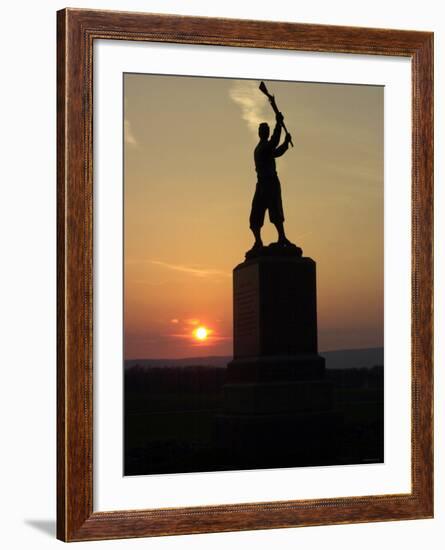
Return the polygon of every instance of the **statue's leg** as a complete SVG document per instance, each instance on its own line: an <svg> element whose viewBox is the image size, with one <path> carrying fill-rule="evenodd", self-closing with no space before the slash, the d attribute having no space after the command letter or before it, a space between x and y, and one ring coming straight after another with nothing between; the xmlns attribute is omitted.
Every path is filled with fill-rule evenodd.
<svg viewBox="0 0 445 550"><path fill-rule="evenodd" d="M261 237L261 230L264 220L266 205L264 201L264 197L256 190L252 203L252 207L250 217L249 219L250 227L255 239L254 248L259 248L263 246L263 243Z"/></svg>
<svg viewBox="0 0 445 550"><path fill-rule="evenodd" d="M284 225L284 215L282 203L281 193L281 189L278 177L276 181L275 191L269 209L269 214L270 220L274 225L277 231L278 235L278 244L288 245L292 244L287 238L285 234Z"/></svg>
<svg viewBox="0 0 445 550"><path fill-rule="evenodd" d="M258 246L258 248L263 246L263 243L261 237L261 227L251 227L251 229L255 239L254 247L257 248Z"/></svg>
<svg viewBox="0 0 445 550"><path fill-rule="evenodd" d="M279 221L274 224L277 230L278 236L278 242L281 244L291 244L289 240L287 238L285 234L284 226L283 222Z"/></svg>

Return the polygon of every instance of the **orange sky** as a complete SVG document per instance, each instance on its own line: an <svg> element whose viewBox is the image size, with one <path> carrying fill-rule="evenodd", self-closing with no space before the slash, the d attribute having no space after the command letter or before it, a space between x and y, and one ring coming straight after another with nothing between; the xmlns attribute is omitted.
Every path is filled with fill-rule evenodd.
<svg viewBox="0 0 445 550"><path fill-rule="evenodd" d="M249 212L256 181L253 160L258 122L274 120L267 99L258 91L258 81L126 74L124 78L125 115L124 186L124 274L125 358L169 358L232 354L232 269L243 260L253 241L248 225ZM283 112L295 146L276 162L281 182L287 236L317 262L317 286L319 341L320 350L383 346L383 87L265 81ZM266 217L263 233L265 242L275 240L275 231ZM207 327L211 334L202 342L193 337L193 333L199 325Z"/></svg>

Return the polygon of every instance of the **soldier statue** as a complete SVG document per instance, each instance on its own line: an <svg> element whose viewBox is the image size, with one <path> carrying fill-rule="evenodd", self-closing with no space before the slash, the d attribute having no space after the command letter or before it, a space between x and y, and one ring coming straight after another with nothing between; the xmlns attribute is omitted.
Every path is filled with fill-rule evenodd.
<svg viewBox="0 0 445 550"><path fill-rule="evenodd" d="M275 128L269 140L270 130L269 125L265 122L260 123L258 132L260 140L255 149L254 154L255 167L257 175L257 182L250 215L250 227L254 235L255 241L252 251L262 249L261 229L263 225L266 210L268 210L270 222L275 225L278 233L278 244L284 246L292 245L285 235L284 226L284 216L282 203L280 182L276 170L276 158L282 156L288 149L292 137L287 131L283 143L279 145L283 123L283 115L277 111Z"/></svg>

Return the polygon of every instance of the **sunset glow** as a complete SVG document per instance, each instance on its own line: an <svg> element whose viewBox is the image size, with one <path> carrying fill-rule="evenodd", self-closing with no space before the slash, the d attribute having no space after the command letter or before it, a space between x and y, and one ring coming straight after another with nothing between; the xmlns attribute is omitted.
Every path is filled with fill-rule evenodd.
<svg viewBox="0 0 445 550"><path fill-rule="evenodd" d="M202 341L206 340L207 338L209 333L208 329L202 326L200 326L194 331L194 335L197 340Z"/></svg>
<svg viewBox="0 0 445 550"><path fill-rule="evenodd" d="M274 115L266 97L258 89L259 81L214 78L132 74L126 73L124 80L124 287L125 359L231 356L233 352L233 295L232 272L253 244L253 237L249 227L249 214L257 180L253 152L258 140L258 123L264 121L274 125ZM379 347L383 345L383 212L383 133L384 87L300 82L266 81L267 86L277 95L296 146L277 161L283 196L286 235L317 263L318 344L320 351ZM276 231L267 215L261 236L266 244L276 240Z"/></svg>

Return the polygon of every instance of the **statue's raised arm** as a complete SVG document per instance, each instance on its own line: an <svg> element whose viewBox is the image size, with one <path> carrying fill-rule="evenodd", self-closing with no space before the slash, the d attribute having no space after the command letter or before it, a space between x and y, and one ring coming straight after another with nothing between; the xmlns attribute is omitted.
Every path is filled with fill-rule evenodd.
<svg viewBox="0 0 445 550"><path fill-rule="evenodd" d="M275 97L269 93L266 86L263 80L260 84L259 88L261 92L265 94L268 98L274 112L278 121L278 117L281 117L280 123L284 130L285 130L286 134L290 136L290 134L287 129L285 124L284 123L284 118L282 114L279 110L277 106L275 101ZM293 144L291 139L288 140L291 145L293 148Z"/></svg>
<svg viewBox="0 0 445 550"><path fill-rule="evenodd" d="M268 96L276 116L276 125L271 137L269 125L265 122L260 123L258 131L259 140L254 152L255 169L257 173L257 183L252 205L250 217L250 227L255 239L252 249L245 254L247 258L270 253L301 255L301 250L287 239L284 228L284 214L281 195L281 187L276 170L276 158L282 156L288 149L288 145L292 143L292 138L286 128L283 115L277 108L274 97L269 94L263 81L260 86L261 91ZM268 247L264 247L261 237L261 229L263 225L266 211L268 211L271 223L275 225L278 235L278 241ZM284 141L280 146L281 128L285 130L286 136Z"/></svg>

